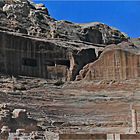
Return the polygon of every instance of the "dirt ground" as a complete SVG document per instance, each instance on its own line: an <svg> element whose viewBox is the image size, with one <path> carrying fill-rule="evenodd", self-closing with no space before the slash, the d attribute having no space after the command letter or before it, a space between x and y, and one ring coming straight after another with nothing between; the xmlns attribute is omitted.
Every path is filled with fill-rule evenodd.
<svg viewBox="0 0 140 140"><path fill-rule="evenodd" d="M51 131L63 133L66 132L79 132L88 133L119 132L131 132L131 107L137 109L139 127L140 125L140 88L140 80L136 79L118 82L113 81L89 82L82 81L78 82L68 82L64 84L57 86L54 82L43 79L27 77L17 77L19 78L5 76L1 76L0 81L0 103L8 103L11 108L23 108L30 112L30 116L38 120L40 125L45 129Z"/></svg>

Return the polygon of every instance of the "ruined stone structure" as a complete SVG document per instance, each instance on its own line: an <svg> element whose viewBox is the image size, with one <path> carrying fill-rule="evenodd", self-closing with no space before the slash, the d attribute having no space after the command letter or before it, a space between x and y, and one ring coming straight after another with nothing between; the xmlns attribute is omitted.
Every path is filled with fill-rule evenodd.
<svg viewBox="0 0 140 140"><path fill-rule="evenodd" d="M0 72L5 73L13 75L25 75L38 77L51 78L55 77L55 73L60 73L58 77L65 77L68 68L70 64L69 63L68 57L65 49L61 48L59 48L51 43L47 43L39 41L32 40L29 38L22 37L18 36L14 36L6 33L1 32L0 35L0 41L1 45L0 47L1 59L0 66L1 64ZM63 65L63 63L64 63L66 67L63 67L59 66L59 63ZM58 72L57 70L58 67ZM53 73L50 72L52 71Z"/></svg>
<svg viewBox="0 0 140 140"><path fill-rule="evenodd" d="M136 78L140 77L140 62L139 47L137 47L132 44L130 44L126 42L125 42L121 44L117 46L118 45L112 45L107 47L98 60L85 66L80 72L80 74L81 75L77 76L77 81L78 79L95 80L123 80Z"/></svg>
<svg viewBox="0 0 140 140"><path fill-rule="evenodd" d="M107 135L105 134L60 134L59 136L59 140L67 140L65 139L70 140L79 139L79 140L81 139L90 140L88 139L93 140L99 139L103 140L107 140Z"/></svg>
<svg viewBox="0 0 140 140"><path fill-rule="evenodd" d="M118 30L101 23L96 22L84 24L78 24L67 21L58 21L52 18L49 14L48 10L44 4L36 4L29 0L1 0L0 3L0 56L0 72L12 75L23 75L39 77L50 79L74 80L81 70L86 64L87 64L96 60L101 52L106 45L114 43L116 44L129 39L126 35Z"/></svg>
<svg viewBox="0 0 140 140"><path fill-rule="evenodd" d="M0 128L2 129L1 132L3 136L3 133L5 137L5 131L6 133L6 134L10 132L15 132L17 128L18 129L24 129L26 133L27 132L31 132L34 131L41 130L40 127L37 126L37 121L32 118L29 118L27 114L27 111L24 109L16 109L12 111L8 106L6 106L2 105L0 108Z"/></svg>
<svg viewBox="0 0 140 140"><path fill-rule="evenodd" d="M78 140L82 139L87 140L136 140L140 139L140 134L60 134L59 136L59 140L74 140L78 139Z"/></svg>
<svg viewBox="0 0 140 140"><path fill-rule="evenodd" d="M50 16L48 9L42 4L36 4L29 0L0 0L0 103L11 103L10 107L6 105L0 105L0 140L29 139L38 139L43 140L50 139L54 140L90 139L115 140L136 139L140 139L139 131L139 113L136 113L139 107L139 95L140 88L139 84L140 70L140 39L131 39L126 35L120 31L103 23L96 22L80 24L62 20L58 21ZM132 110L131 119L128 104L133 102L138 105L135 110ZM84 80L87 82L66 82L64 86L56 87L62 83L69 80ZM136 98L131 96L131 91L136 94ZM31 112L30 117L27 113L26 109ZM86 81L101 81L99 82L88 82Z"/></svg>
<svg viewBox="0 0 140 140"><path fill-rule="evenodd" d="M76 76L79 72L83 66L90 62L92 62L98 58L99 53L103 50L103 49L102 45L101 47L90 45L82 44L82 47L78 47L75 45L80 45L80 44L64 42L52 40L48 40L48 41L30 37L30 36L25 37L24 35L18 34L14 34L9 32L1 31L0 34L0 59L1 57L0 63L1 67L0 68L0 72L3 73L13 75L25 75L30 76L41 77L49 79L61 79L65 81L68 80L74 80ZM69 45L69 47L66 46Z"/></svg>

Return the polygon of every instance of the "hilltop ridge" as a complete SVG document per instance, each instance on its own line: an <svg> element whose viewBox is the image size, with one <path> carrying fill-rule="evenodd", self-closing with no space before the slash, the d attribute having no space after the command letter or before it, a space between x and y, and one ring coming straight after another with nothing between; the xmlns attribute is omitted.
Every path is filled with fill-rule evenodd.
<svg viewBox="0 0 140 140"><path fill-rule="evenodd" d="M123 33L118 30L108 26L102 23L92 22L94 23L78 24L67 21L62 20L58 21L51 17L48 10L45 6L44 4L36 4L34 3L30 0L1 0L0 3L0 27L8 28L14 32L17 32L33 36L41 37L46 38L61 38L67 40L75 40L89 42L99 44L106 44L119 43L122 41L127 39L128 37Z"/></svg>

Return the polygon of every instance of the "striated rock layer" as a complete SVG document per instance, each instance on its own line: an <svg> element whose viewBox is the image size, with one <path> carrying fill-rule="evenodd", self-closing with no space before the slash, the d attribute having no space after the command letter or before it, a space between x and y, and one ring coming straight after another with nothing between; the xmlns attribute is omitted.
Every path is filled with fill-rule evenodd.
<svg viewBox="0 0 140 140"><path fill-rule="evenodd" d="M36 4L29 0L2 0L0 3L0 56L0 72L12 75L23 75L39 77L50 79L72 80L89 79L86 77L90 77L90 79L124 79L130 76L125 75L132 75L129 77L137 77L131 74L122 74L122 72L113 72L116 74L111 74L112 70L117 71L116 65L122 61L127 61L127 58L121 59L118 55L116 51L104 52L101 56L99 60L97 60L104 49L108 44L117 44L123 41L128 41L128 37L123 33L116 29L102 23L96 22L84 24L79 24L66 21L58 21L53 18L49 15L48 9L42 4ZM89 63L93 62L96 61L94 65L98 65L91 68L90 64L86 66ZM127 54L125 50L121 49L121 53ZM123 67L124 73L127 73ZM99 71L94 73L94 70ZM123 65L128 65L124 64L120 63Z"/></svg>
<svg viewBox="0 0 140 140"><path fill-rule="evenodd" d="M140 77L140 48L131 43L124 42L118 45L111 45L106 48L98 60L85 66L80 72L79 76L77 76L77 80L83 79L90 80L124 80L129 79L136 78Z"/></svg>
<svg viewBox="0 0 140 140"><path fill-rule="evenodd" d="M77 43L65 41L57 40L45 40L22 35L3 31L0 31L0 58L1 56L0 63L1 67L0 68L0 72L7 74L14 75L25 75L30 76L41 77L49 79L60 79L65 81L66 80L74 80L76 76L79 72L82 67L88 63L97 59L104 46L94 45L88 45L83 43L77 42Z"/></svg>

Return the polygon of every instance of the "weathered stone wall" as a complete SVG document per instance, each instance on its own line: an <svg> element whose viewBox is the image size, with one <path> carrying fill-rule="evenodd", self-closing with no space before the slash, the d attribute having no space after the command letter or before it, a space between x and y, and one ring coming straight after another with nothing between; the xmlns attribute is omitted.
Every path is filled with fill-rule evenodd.
<svg viewBox="0 0 140 140"><path fill-rule="evenodd" d="M140 77L140 55L134 53L126 50L120 49L111 49L113 50L109 50L103 53L100 58L96 61L90 64L89 64L83 68L83 69L80 73L80 79L93 80L123 80L135 78Z"/></svg>
<svg viewBox="0 0 140 140"><path fill-rule="evenodd" d="M60 140L83 140L81 139L86 140L139 140L140 138L140 134L60 134L59 137ZM107 136L109 135L112 137Z"/></svg>
<svg viewBox="0 0 140 140"><path fill-rule="evenodd" d="M48 78L48 72L47 67L50 66L54 67L55 70L57 63L63 66L64 64L64 67L56 70L60 72L59 73L60 77L65 77L65 74L63 69L67 69L67 68L69 64L69 60L67 57L67 50L61 47L59 47L51 43L47 42L40 41L13 35L1 32L0 33L0 59L0 72L13 75L23 75L41 77ZM68 63L62 63L66 61Z"/></svg>
<svg viewBox="0 0 140 140"><path fill-rule="evenodd" d="M98 58L98 52L103 49L103 47L93 46L90 47L92 48L87 48L88 45L83 44L81 48L80 47L81 44L70 44L70 46L68 46L67 42L61 42L60 40L56 41L52 40L53 41L48 41L30 37L32 36L25 36L21 34L14 34L4 31L0 31L0 67L0 72L6 74L15 75L21 75L37 77L41 77L49 79L56 79L54 80L62 79L63 81L70 80L75 80L76 77L80 70L87 64L94 61ZM85 49L83 46L85 45Z"/></svg>
<svg viewBox="0 0 140 140"><path fill-rule="evenodd" d="M121 134L120 136L120 140L139 140L140 138L140 134Z"/></svg>
<svg viewBox="0 0 140 140"><path fill-rule="evenodd" d="M59 137L60 140L77 140L75 139L79 140L83 139L84 140L98 140L96 139L101 140L107 140L107 135L105 134L60 134Z"/></svg>

